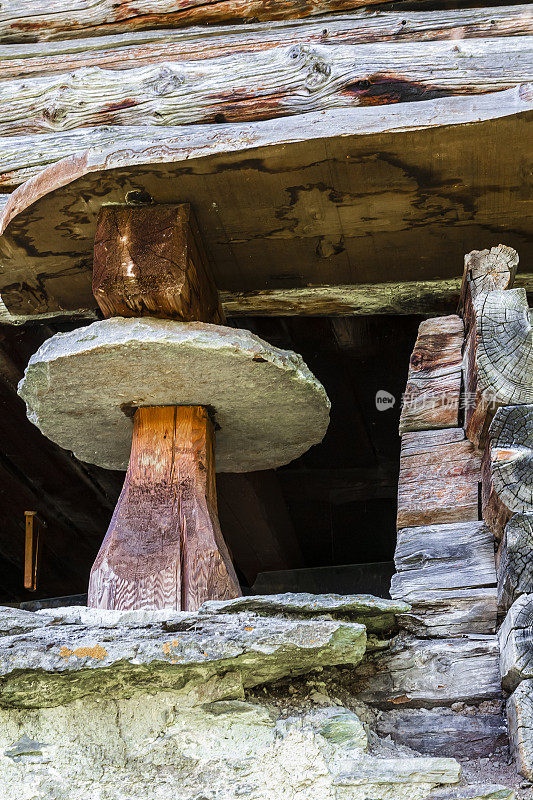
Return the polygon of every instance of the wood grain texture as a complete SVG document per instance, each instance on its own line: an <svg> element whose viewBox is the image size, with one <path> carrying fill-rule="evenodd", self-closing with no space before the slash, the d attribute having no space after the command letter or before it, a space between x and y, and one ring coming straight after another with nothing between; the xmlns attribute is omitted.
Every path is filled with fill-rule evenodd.
<svg viewBox="0 0 533 800"><path fill-rule="evenodd" d="M520 147L501 149L501 139L526 140L525 118L517 111L532 104L523 88L501 99L473 98L455 98L403 105L403 133L360 135L398 119L399 107L333 110L330 115L308 115L246 125L196 127L171 140L152 139L93 149L54 165L13 193L2 214L0 293L9 310L17 315L94 308L89 281L97 213L103 203L129 203L129 198L150 195L155 203L179 203L186 198L193 205L214 269L214 278L219 289L240 291L328 284L374 283L390 279L393 263L395 281L454 277L472 238L484 244L497 244L504 226L507 241L527 257L531 247L526 241L530 223L525 200L516 201L525 185ZM490 123L451 125L452 116L465 122L475 107L475 120L491 117ZM496 192L491 178L497 163L499 179ZM513 106L513 117L495 118ZM446 127L413 130L424 123ZM469 114L447 114L452 106ZM468 188L456 184L458 173ZM98 195L98 202L87 203L86 198ZM433 153L441 153L437 167Z"/></svg>
<svg viewBox="0 0 533 800"><path fill-rule="evenodd" d="M497 408L502 405L531 402L533 398L533 340L526 293L522 289L510 290L514 282L519 259L515 249L503 245L488 250L473 251L466 256L461 295L461 306L467 332L464 363L465 405L465 429L468 437L478 448L484 446L490 423Z"/></svg>
<svg viewBox="0 0 533 800"><path fill-rule="evenodd" d="M478 488L480 480L480 456L470 442L465 439L462 429L451 428L438 431L405 433L402 439L398 493L397 527L403 528L449 522L470 522L478 519Z"/></svg>
<svg viewBox="0 0 533 800"><path fill-rule="evenodd" d="M96 125L76 130L3 137L3 145L0 155L0 187L10 190L36 175L46 167L70 156L82 155L87 149L87 143L96 148L134 151L141 140L150 140L154 154L164 138L166 145L175 146L180 145L191 153L209 147L216 149L217 136L225 140L230 130L217 124L207 126L164 126L164 130L155 126ZM407 110L403 104L379 107L361 107L352 115L346 132L366 134L389 131L403 131L406 126L414 128L440 127L444 124L465 124L517 114L532 107L530 85L524 85L497 93L497 103L492 95L459 96L410 105ZM255 124L243 125L242 137L236 137L233 149L242 149L243 142L250 142L250 146L264 144ZM263 124L259 128L266 133L279 127L274 123ZM282 124L287 131L290 117ZM304 119L294 120L300 128ZM326 136L330 126L323 126Z"/></svg>
<svg viewBox="0 0 533 800"><path fill-rule="evenodd" d="M512 692L521 681L533 678L533 594L522 594L511 606L503 622L499 632L500 649L501 653L500 662L502 685L506 690Z"/></svg>
<svg viewBox="0 0 533 800"><path fill-rule="evenodd" d="M464 338L463 321L455 315L430 319L421 323L413 352L410 359L408 380L402 403L399 428L402 435L406 431L429 430L458 426L461 383L462 349Z"/></svg>
<svg viewBox="0 0 533 800"><path fill-rule="evenodd" d="M506 525L498 562L497 576L498 580L498 605L500 610L505 612L521 594L533 594L533 511L529 513L515 514Z"/></svg>
<svg viewBox="0 0 533 800"><path fill-rule="evenodd" d="M66 0L55 0L52 4L44 0L8 0L3 4L0 19L0 35L3 41L16 41L84 36L161 28L176 28L204 24L287 19L317 15L373 5L382 0L282 0L278 2L263 2L259 0L215 0L207 4L201 0L191 0L176 7L176 0L140 0L132 7L128 0L82 0L74 6Z"/></svg>
<svg viewBox="0 0 533 800"><path fill-rule="evenodd" d="M483 459L482 471L483 475L482 498L483 517L497 538L501 538L505 524L513 513L529 512L533 511L533 405L505 406L498 409L491 424Z"/></svg>
<svg viewBox="0 0 533 800"><path fill-rule="evenodd" d="M524 680L507 700L507 716L511 749L519 771L523 775L529 780L533 780L533 680Z"/></svg>
<svg viewBox="0 0 533 800"><path fill-rule="evenodd" d="M184 204L177 206L164 206L137 208L112 206L101 209L96 229L92 289L104 317L116 316L129 317L146 316L224 324L225 320L204 250L190 206Z"/></svg>
<svg viewBox="0 0 533 800"><path fill-rule="evenodd" d="M461 638L439 639L418 639L406 634L396 637L388 650L373 654L368 654L362 663L355 668L354 690L358 699L383 709L403 708L433 708L439 706L448 706L456 702L471 704L485 700L501 699L498 640L496 636L465 636Z"/></svg>
<svg viewBox="0 0 533 800"><path fill-rule="evenodd" d="M380 42L407 43L415 41L455 41L473 38L492 38L529 35L533 30L533 15L529 6L521 4L499 8L472 8L430 11L360 12L322 16L319 20L308 17L287 21L201 27L130 32L125 29L115 36L99 32L92 38L61 39L55 38L40 42L35 37L27 43L2 44L2 79L43 75L93 66L118 70L165 61L203 60L227 55L257 53L279 47L372 44Z"/></svg>
<svg viewBox="0 0 533 800"><path fill-rule="evenodd" d="M365 44L283 44L251 53L242 52L213 57L174 60L167 54L157 63L138 66L134 60L124 69L108 69L97 66L86 66L72 71L0 80L0 134L8 135L70 130L91 125L120 125L159 126L224 122L231 123L261 120L346 107L375 106L461 95L483 94L508 89L528 81L531 77L529 62L533 53L531 36L439 41Z"/></svg>
<svg viewBox="0 0 533 800"><path fill-rule="evenodd" d="M171 608L182 610L195 610L207 599L227 599L240 595L240 588L218 523L214 469L214 432L207 411L200 407L167 407L163 408L140 408L135 413L132 452L122 492L107 533L91 572L88 597L88 606L111 609L148 609Z"/></svg>
<svg viewBox="0 0 533 800"><path fill-rule="evenodd" d="M492 534L483 522L468 522L408 528L399 531L395 556L396 572L392 579L390 593L393 598L403 600L411 605L411 611L400 617L401 626L421 637L446 637L476 633L496 633L496 578L494 560L494 547Z"/></svg>

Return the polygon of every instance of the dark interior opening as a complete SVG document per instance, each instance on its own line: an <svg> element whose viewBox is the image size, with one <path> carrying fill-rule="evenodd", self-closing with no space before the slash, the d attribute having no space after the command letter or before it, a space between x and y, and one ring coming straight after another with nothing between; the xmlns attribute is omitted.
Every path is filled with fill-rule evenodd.
<svg viewBox="0 0 533 800"><path fill-rule="evenodd" d="M245 592L304 591L370 592L387 595L396 535L396 499L400 444L398 430L401 396L406 384L408 366L421 316L382 315L342 317L238 317L228 323L246 328L278 347L297 350L326 389L332 404L330 427L323 441L294 462L273 472L217 476L221 526L229 545ZM86 593L89 573L122 485L124 475L82 463L44 438L25 417L25 409L14 388L31 354L52 334L81 324L56 322L22 327L0 326L0 401L2 408L0 427L0 603ZM23 590L24 510L36 510L47 523L38 590L34 594ZM394 397L395 403L378 407L376 394L383 391Z"/></svg>

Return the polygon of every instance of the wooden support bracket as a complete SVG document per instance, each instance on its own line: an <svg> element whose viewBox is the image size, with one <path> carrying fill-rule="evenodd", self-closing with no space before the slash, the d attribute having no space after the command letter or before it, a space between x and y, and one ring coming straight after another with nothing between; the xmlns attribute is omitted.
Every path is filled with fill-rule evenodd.
<svg viewBox="0 0 533 800"><path fill-rule="evenodd" d="M169 608L194 611L207 599L227 599L240 595L240 588L218 521L215 482L214 429L207 409L201 406L141 407L135 411L131 455L124 486L105 538L91 572L87 605L106 609ZM217 292L189 205L133 207L103 207L98 222L94 252L93 291L104 316L154 316L184 321L225 322Z"/></svg>

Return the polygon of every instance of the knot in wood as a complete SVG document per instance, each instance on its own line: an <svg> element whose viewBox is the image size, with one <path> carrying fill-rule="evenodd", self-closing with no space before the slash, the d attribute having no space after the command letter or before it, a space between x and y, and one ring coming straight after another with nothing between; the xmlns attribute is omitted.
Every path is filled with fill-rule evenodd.
<svg viewBox="0 0 533 800"><path fill-rule="evenodd" d="M180 75L172 68L168 66L164 66L159 69L152 79L146 82L146 86L155 94L159 96L163 96L174 93L184 82L184 77Z"/></svg>

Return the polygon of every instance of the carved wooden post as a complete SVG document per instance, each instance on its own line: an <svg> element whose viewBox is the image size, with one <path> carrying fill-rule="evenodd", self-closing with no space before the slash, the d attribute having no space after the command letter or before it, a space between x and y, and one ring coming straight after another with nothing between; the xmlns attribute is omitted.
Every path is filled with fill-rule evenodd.
<svg viewBox="0 0 533 800"><path fill-rule="evenodd" d="M107 608L167 607L195 610L207 599L227 599L240 595L240 588L219 524L216 500L213 426L207 409L200 406L142 407L135 412L131 455L123 489L104 541L91 571L88 605ZM96 230L93 275L93 293L105 317L119 316L134 317L144 315L190 321L224 323L217 292L189 205L134 208L110 206L102 209Z"/></svg>

